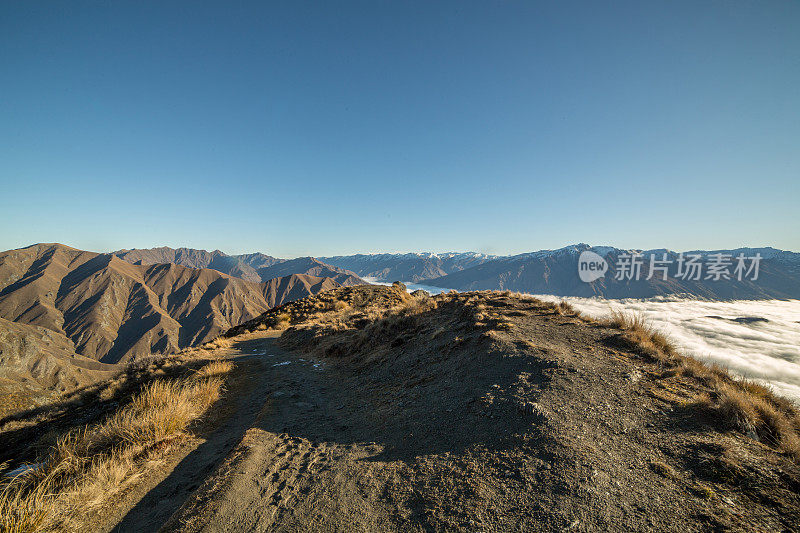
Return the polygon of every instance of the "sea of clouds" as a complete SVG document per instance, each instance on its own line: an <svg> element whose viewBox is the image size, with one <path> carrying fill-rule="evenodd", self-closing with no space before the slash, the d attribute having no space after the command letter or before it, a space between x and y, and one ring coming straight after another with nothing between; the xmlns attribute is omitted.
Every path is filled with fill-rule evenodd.
<svg viewBox="0 0 800 533"><path fill-rule="evenodd" d="M562 297L547 295L531 295L543 300L555 302L565 300L583 313L598 318L606 317L614 310L642 316L655 328L667 336L684 354L728 368L732 373L770 385L778 393L800 404L800 300L782 301L776 300L754 301L708 301L675 297L661 297L646 299L617 299ZM406 282L409 292L420 288L437 295L447 289ZM736 322L733 318L759 317L766 321Z"/></svg>
<svg viewBox="0 0 800 533"><path fill-rule="evenodd" d="M607 316L614 310L643 315L651 325L667 336L686 354L709 363L715 363L725 367L735 374L769 384L778 393L800 403L800 301L739 301L721 302L674 298L633 299L611 300L595 298L559 297L547 295L534 295L541 299L551 301L566 300L579 311L598 318ZM731 320L745 317L760 317L767 321L744 323Z"/></svg>

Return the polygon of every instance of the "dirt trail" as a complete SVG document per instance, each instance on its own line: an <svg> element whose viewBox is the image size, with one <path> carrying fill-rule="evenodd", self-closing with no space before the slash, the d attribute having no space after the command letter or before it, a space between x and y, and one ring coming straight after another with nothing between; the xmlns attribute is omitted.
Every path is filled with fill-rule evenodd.
<svg viewBox="0 0 800 533"><path fill-rule="evenodd" d="M123 501L114 507L114 514L105 519L106 526L101 530L123 532L156 531L216 469L220 463L241 440L247 429L254 423L270 392L270 374L268 370L275 351L280 350L273 345L272 338L253 338L238 343L219 357L233 360L236 366L234 374L226 387L228 391L223 400L224 404L216 409L208 423L198 431L199 436L183 447L168 463L168 468L153 472L132 491L124 496Z"/></svg>
<svg viewBox="0 0 800 533"><path fill-rule="evenodd" d="M507 295L479 295L486 324L467 320L464 305L454 297L442 298L438 306L412 316L379 321L360 333L334 329L321 338L301 329L286 331L280 344L297 348L291 352L279 349L274 334L249 333L233 338L233 348L225 356L238 360L229 394L222 403L221 424L118 521L118 531L516 531L623 531L789 530L800 518L799 468L756 441L731 432L714 430L686 404L687 393L665 379L661 365L634 353L614 329L562 315L548 305ZM338 354L316 360L308 351L332 351Z"/></svg>
<svg viewBox="0 0 800 533"><path fill-rule="evenodd" d="M369 531L384 529L391 521L386 510L381 507L375 482L378 466L361 460L373 457L384 448L375 444L363 441L363 428L354 427L345 422L348 416L368 408L363 397L354 397L352 388L342 386L348 379L335 365L283 351L269 343L265 362L266 402L263 409L240 443L227 459L215 477L211 478L169 523L166 530L241 531L267 531L301 529L340 529L349 522Z"/></svg>
<svg viewBox="0 0 800 533"><path fill-rule="evenodd" d="M342 516L364 514L376 518L375 495L363 498L362 504L350 509L359 484L354 481L364 471L358 460L376 455L380 448L375 445L355 444L359 436L347 434L349 427L341 422L344 412L360 411L364 407L340 386L344 378L338 370L325 362L287 352L275 345L275 334L248 334L218 357L236 361L235 381L227 386L230 393L223 399L225 412L218 416L215 427L171 462L174 468L142 483L124 499L103 530L118 532L157 531L183 506L181 512L169 522L166 529L238 530L274 530L294 516L302 517L299 523L309 525L311 518L333 514L340 525ZM313 509L301 502L315 492L321 476L332 478L346 496L349 508L343 509L338 497L314 499ZM381 520L374 518L370 530L380 529ZM226 486L224 498L219 498L220 483ZM205 506L213 493L215 502L210 506ZM236 482L230 482L234 465ZM203 488L192 496L205 481ZM248 482L240 482L243 475Z"/></svg>

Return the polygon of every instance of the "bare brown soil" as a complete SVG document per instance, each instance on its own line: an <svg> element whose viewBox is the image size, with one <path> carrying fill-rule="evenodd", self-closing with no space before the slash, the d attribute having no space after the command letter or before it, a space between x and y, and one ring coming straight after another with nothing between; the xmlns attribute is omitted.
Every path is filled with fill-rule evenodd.
<svg viewBox="0 0 800 533"><path fill-rule="evenodd" d="M702 381L673 372L626 341L619 329L587 322L554 306L510 294L484 292L411 299L400 289L353 286L284 306L240 328L209 356L236 359L235 379L215 416L199 434L201 443L176 457L169 467L144 483L98 523L101 530L240 531L791 531L800 521L800 466L774 447L736 430L698 399L710 392ZM271 323L283 327L293 327L278 331L258 329Z"/></svg>
<svg viewBox="0 0 800 533"><path fill-rule="evenodd" d="M78 250L58 244L41 244L0 253L0 416L50 400L59 393L70 391L112 374L121 368L113 366L156 354L169 354L211 340L234 325L258 316L275 305L337 287L338 283L329 278L301 275L292 275L259 283L238 279L210 269L195 269L173 264L133 265L112 254L100 254Z"/></svg>

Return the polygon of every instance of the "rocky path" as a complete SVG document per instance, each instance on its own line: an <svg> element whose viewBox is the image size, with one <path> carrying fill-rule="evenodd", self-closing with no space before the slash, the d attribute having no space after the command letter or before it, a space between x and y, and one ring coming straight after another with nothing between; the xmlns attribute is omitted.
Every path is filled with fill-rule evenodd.
<svg viewBox="0 0 800 533"><path fill-rule="evenodd" d="M353 397L352 388L344 385L346 379L336 369L323 362L282 351L265 338L262 363L267 383L262 411L217 471L183 506L165 526L165 530L196 531L258 531L347 530L349 524L368 524L371 531L390 521L378 503L375 487L382 482L374 474L379 464L361 460L376 456L383 448L372 443L365 443L358 435L359 429L342 422L354 410L361 410L363 401ZM364 491L365 480L370 489Z"/></svg>
<svg viewBox="0 0 800 533"><path fill-rule="evenodd" d="M462 307L447 305L403 328L387 329L360 351L350 345L344 355L318 360L302 351L284 352L267 333L252 333L235 338L233 349L219 355L237 361L214 429L162 479L145 487L116 523L118 531L364 531L632 531L790 531L798 518L797 466L782 459L756 441L708 425L687 407L688 393L677 378L669 381L660 365L630 351L613 330L559 314L550 307L528 300L491 294L484 305L499 329L491 330L464 321ZM733 467L738 477L732 482L727 474Z"/></svg>
<svg viewBox="0 0 800 533"><path fill-rule="evenodd" d="M271 338L255 338L242 341L223 354L218 354L220 358L230 359L235 362L235 371L226 386L227 392L219 408L215 407L208 423L198 431L198 437L194 438L171 459L165 469L152 473L123 498L122 502L114 506L114 513L105 519L105 531L126 532L157 531L204 481L213 474L221 462L240 441L247 429L251 427L262 409L270 391L270 362L275 355L271 350L275 350Z"/></svg>

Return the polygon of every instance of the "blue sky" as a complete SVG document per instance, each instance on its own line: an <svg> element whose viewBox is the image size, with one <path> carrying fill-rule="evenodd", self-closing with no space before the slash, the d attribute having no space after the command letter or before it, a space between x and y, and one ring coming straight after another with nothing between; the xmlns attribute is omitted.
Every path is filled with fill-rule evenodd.
<svg viewBox="0 0 800 533"><path fill-rule="evenodd" d="M625 247L687 249L769 245L800 251L800 2L786 1L748 2L398 2L2 2L0 16L0 250L53 241L96 251L165 245L289 256L420 250L470 250L509 254L584 242Z"/></svg>

